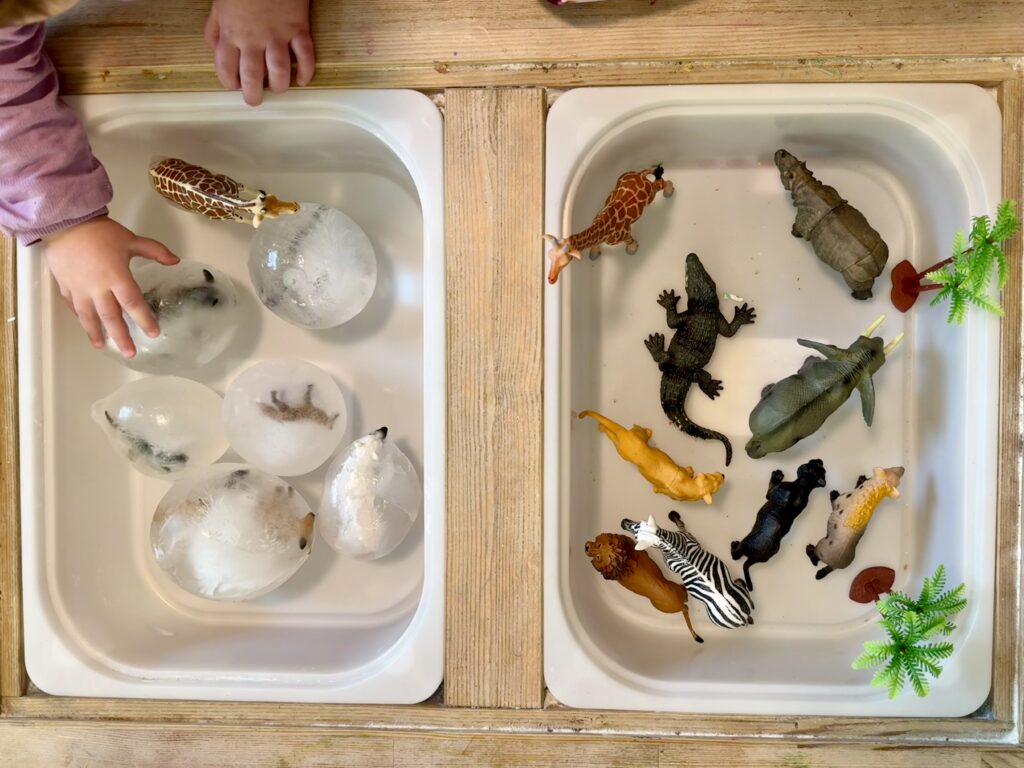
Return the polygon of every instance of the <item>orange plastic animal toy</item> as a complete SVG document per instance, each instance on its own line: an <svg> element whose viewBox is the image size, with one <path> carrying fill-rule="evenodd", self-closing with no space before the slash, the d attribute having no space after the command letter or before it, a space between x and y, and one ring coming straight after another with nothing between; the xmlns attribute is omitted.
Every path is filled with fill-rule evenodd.
<svg viewBox="0 0 1024 768"><path fill-rule="evenodd" d="M257 229L265 218L274 218L280 215L296 213L299 209L298 203L283 201L260 190L253 190L225 175L212 172L200 166L175 158L167 158L155 162L149 170L152 185L162 196L173 204L190 212L197 213L214 220L232 220L250 224Z"/></svg>
<svg viewBox="0 0 1024 768"><path fill-rule="evenodd" d="M561 271L574 259L581 259L583 250L589 250L591 258L597 258L602 244L614 245L625 242L627 254L635 254L639 247L631 232L631 227L639 218L647 206L652 202L659 191L663 191L666 198L674 193L674 185L663 177L664 170L660 165L637 172L627 172L620 176L614 189L590 226L580 232L563 239L544 234L544 239L554 245L548 256L552 263L547 277L550 284L555 284Z"/></svg>
<svg viewBox="0 0 1024 768"><path fill-rule="evenodd" d="M695 473L691 467L681 467L664 451L649 445L653 433L650 429L635 425L629 430L595 411L586 410L579 413L579 419L590 417L596 419L600 431L612 441L621 457L636 466L644 478L651 483L655 492L679 501L692 501L701 500L711 505L713 496L725 481L723 473Z"/></svg>
<svg viewBox="0 0 1024 768"><path fill-rule="evenodd" d="M630 591L647 598L656 609L665 613L682 613L690 633L696 642L703 643L703 639L693 629L688 610L688 593L683 585L668 580L657 565L646 552L636 550L632 539L622 534L602 533L585 545L585 551L595 569L607 580L615 580Z"/></svg>

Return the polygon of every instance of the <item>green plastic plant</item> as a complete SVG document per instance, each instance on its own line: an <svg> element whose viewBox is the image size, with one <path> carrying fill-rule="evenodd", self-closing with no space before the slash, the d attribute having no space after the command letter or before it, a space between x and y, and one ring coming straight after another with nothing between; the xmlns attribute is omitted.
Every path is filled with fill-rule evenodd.
<svg viewBox="0 0 1024 768"><path fill-rule="evenodd" d="M1015 213L1013 200L1004 200L998 207L994 224L986 215L973 218L970 234L966 238L963 231L958 231L954 239L952 257L940 268L925 273L925 277L940 287L931 305L948 299L950 303L947 323L962 324L971 305L1001 316L1003 312L1001 306L987 295L993 267L998 267L998 289L1004 289L1008 276L1007 258L1001 247L1020 229L1021 223Z"/></svg>
<svg viewBox="0 0 1024 768"><path fill-rule="evenodd" d="M864 651L852 664L853 669L868 669L881 666L872 679L872 686L888 688L890 698L896 698L908 681L919 698L926 696L929 690L927 675L936 678L941 674L941 661L953 654L953 645L949 642L925 642L939 635L948 636L956 628L949 618L964 609L966 604L964 583L947 592L945 568L941 564L933 576L925 579L919 599L913 600L904 593L894 592L878 601L877 606L882 617L880 624L888 635L888 641L868 641L864 643Z"/></svg>

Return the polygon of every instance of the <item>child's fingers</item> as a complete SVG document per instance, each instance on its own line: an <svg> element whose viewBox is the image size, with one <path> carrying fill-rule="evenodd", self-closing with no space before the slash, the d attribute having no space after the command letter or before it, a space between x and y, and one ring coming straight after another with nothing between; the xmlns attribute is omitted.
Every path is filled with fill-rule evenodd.
<svg viewBox="0 0 1024 768"><path fill-rule="evenodd" d="M220 34L219 29L219 25L212 11L205 24L204 33L204 38L208 46L212 51L216 50L218 43Z"/></svg>
<svg viewBox="0 0 1024 768"><path fill-rule="evenodd" d="M101 348L104 342L102 330L99 318L91 300L87 299L75 304L73 309L81 325L85 331L90 341L95 348Z"/></svg>
<svg viewBox="0 0 1024 768"><path fill-rule="evenodd" d="M224 87L229 90L236 90L240 89L239 66L240 52L238 48L231 44L221 40L216 47L214 56L216 72L219 80Z"/></svg>
<svg viewBox="0 0 1024 768"><path fill-rule="evenodd" d="M250 106L258 106L262 101L262 96L265 73L265 55L263 50L248 49L241 52L239 67L241 86L245 102Z"/></svg>
<svg viewBox="0 0 1024 768"><path fill-rule="evenodd" d="M309 84L315 74L315 53L312 38L307 34L295 36L290 42L290 46L295 55L297 67L296 83L302 87Z"/></svg>
<svg viewBox="0 0 1024 768"><path fill-rule="evenodd" d="M113 294L123 309L149 337L154 338L159 335L159 327L151 309L144 299L139 286L133 280L113 287Z"/></svg>
<svg viewBox="0 0 1024 768"><path fill-rule="evenodd" d="M136 237L132 247L132 254L156 261L166 266L177 264L181 260L164 245L158 241L143 237Z"/></svg>
<svg viewBox="0 0 1024 768"><path fill-rule="evenodd" d="M100 319L108 335L112 338L124 357L129 358L134 357L136 350L123 317L120 305L112 293L106 292L95 299L95 306Z"/></svg>
<svg viewBox="0 0 1024 768"><path fill-rule="evenodd" d="M291 61L289 52L286 44L275 41L267 45L266 58L269 85L271 90L277 93L285 92L290 84L291 74Z"/></svg>

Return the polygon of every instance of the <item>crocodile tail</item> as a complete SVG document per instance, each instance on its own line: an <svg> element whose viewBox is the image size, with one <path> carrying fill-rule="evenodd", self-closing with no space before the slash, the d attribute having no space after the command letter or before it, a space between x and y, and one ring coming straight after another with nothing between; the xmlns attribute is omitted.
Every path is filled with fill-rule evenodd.
<svg viewBox="0 0 1024 768"><path fill-rule="evenodd" d="M686 434L703 440L718 440L724 445L726 456L725 465L730 466L732 455L732 448L731 443L725 435L719 432L711 430L696 424L685 414L685 398L690 386L690 381L682 388L665 386L669 383L670 377L664 374L662 384L662 400L663 408L670 421Z"/></svg>

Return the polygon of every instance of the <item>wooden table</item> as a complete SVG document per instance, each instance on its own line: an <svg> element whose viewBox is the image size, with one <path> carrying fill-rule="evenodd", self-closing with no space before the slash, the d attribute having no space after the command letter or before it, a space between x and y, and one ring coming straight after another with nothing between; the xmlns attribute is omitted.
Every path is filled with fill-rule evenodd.
<svg viewBox="0 0 1024 768"><path fill-rule="evenodd" d="M545 694L542 672L542 361L542 290L536 261L542 222L545 111L561 89L587 85L725 82L965 81L990 87L1003 109L1004 195L1023 200L1024 70L1024 2L1020 0L795 0L618 0L557 8L539 0L500 4L469 0L314 0L319 87L406 87L430 92L445 111L449 376L446 681L433 700L413 707L207 703L53 698L34 690L22 666L17 461L15 266L10 242L0 242L0 301L5 321L0 343L0 766L102 765L167 766L587 765L854 766L1022 766L1020 521L1022 241L1011 244L1012 278L1004 296L995 668L992 700L976 716L955 720L698 716L571 710ZM50 49L68 93L218 89L210 55L201 40L208 0L123 3L118 0L87 0L50 24Z"/></svg>

